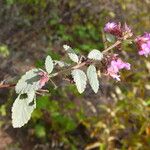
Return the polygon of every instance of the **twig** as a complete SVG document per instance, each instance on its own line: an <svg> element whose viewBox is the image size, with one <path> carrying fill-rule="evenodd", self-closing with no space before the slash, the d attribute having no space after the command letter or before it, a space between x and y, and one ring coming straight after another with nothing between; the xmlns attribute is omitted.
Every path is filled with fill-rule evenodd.
<svg viewBox="0 0 150 150"><path fill-rule="evenodd" d="M55 73L50 75L50 78L57 76L61 74L66 73L74 69L78 69L81 68L87 64L87 61L85 61L79 64L70 66L70 67ZM113 45L112 45L104 50L103 51L102 53L105 54L110 50L114 48L120 44L121 44L121 40L116 41Z"/></svg>
<svg viewBox="0 0 150 150"><path fill-rule="evenodd" d="M0 88L11 88L17 85L15 84L0 84Z"/></svg>
<svg viewBox="0 0 150 150"><path fill-rule="evenodd" d="M49 79L54 86L54 89L57 89L57 86L54 81L50 78Z"/></svg>
<svg viewBox="0 0 150 150"><path fill-rule="evenodd" d="M117 42L115 43L111 46L105 49L102 53L104 54L108 52L110 50L114 48L120 44L121 44L121 40L117 40L119 41L115 41Z"/></svg>
<svg viewBox="0 0 150 150"><path fill-rule="evenodd" d="M87 63L87 61L85 61L81 63L80 64L68 66L70 67L65 69L52 74L49 76L51 78L59 75L62 74L66 73L72 70L77 69L84 67ZM112 45L104 50L102 53L105 54L110 50L114 48L120 44L121 44L121 40L116 41L113 45ZM15 84L0 84L0 89L9 88L15 87L17 85ZM38 90L38 92L48 92L48 90L45 90L42 89ZM49 80L53 83L51 79Z"/></svg>
<svg viewBox="0 0 150 150"><path fill-rule="evenodd" d="M0 84L0 89L11 88L16 86L16 84ZM36 91L38 91L38 93L49 93L49 91L45 89L40 89Z"/></svg>

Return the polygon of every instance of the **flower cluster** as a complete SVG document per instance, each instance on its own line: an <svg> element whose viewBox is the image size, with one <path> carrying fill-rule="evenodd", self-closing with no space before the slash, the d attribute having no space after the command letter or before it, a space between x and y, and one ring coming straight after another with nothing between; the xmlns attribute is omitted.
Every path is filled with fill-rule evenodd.
<svg viewBox="0 0 150 150"><path fill-rule="evenodd" d="M131 28L125 23L122 27L121 23L111 22L109 22L105 25L104 30L105 32L113 35L117 38L123 40L125 40L131 37L133 34ZM109 62L107 66L107 75L108 75L117 80L120 81L120 79L119 70L123 69L130 70L130 64L122 61L121 59L117 57L117 54L113 54L115 55L111 57L111 61L109 58L108 62ZM139 51L139 55L143 55L147 57L150 55L150 33L147 33L147 32L143 34L145 35L139 36L135 39L135 42Z"/></svg>
<svg viewBox="0 0 150 150"><path fill-rule="evenodd" d="M116 56L118 55L114 55L114 57L110 62L107 68L107 75L108 75L117 80L118 81L120 81L120 78L119 71L122 69L130 70L130 64L122 61L121 59Z"/></svg>
<svg viewBox="0 0 150 150"><path fill-rule="evenodd" d="M40 78L39 85L40 83L40 88L42 88L49 80L49 76L47 72L42 71L42 72L39 73Z"/></svg>
<svg viewBox="0 0 150 150"><path fill-rule="evenodd" d="M144 35L140 36L135 39L136 44L139 50L139 55L145 55L147 58L149 54L150 56L150 33L145 33Z"/></svg>
<svg viewBox="0 0 150 150"><path fill-rule="evenodd" d="M105 32L113 35L119 38L123 37L125 39L132 36L133 34L130 27L125 23L124 26L121 26L121 23L109 22L105 25L104 30Z"/></svg>

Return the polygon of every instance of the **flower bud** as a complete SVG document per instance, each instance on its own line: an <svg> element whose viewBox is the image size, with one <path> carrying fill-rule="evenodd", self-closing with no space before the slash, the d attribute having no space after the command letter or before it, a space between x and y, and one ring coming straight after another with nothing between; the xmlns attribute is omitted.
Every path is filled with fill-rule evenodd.
<svg viewBox="0 0 150 150"><path fill-rule="evenodd" d="M105 32L113 35L117 37L117 38L121 38L125 39L130 38L133 34L131 29L125 22L124 26L121 26L121 23L109 22L105 25L104 30Z"/></svg>
<svg viewBox="0 0 150 150"><path fill-rule="evenodd" d="M122 35L121 26L119 22L118 24L114 22L109 22L105 25L104 30L105 32L109 33L118 37L121 37Z"/></svg>

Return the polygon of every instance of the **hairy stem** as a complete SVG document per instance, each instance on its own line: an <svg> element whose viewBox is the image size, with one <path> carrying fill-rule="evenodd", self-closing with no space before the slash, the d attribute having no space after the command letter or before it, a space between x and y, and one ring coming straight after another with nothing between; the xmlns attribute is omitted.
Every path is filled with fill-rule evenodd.
<svg viewBox="0 0 150 150"><path fill-rule="evenodd" d="M49 76L51 78L59 75L62 74L69 72L72 70L81 68L87 65L88 61L85 61L81 63L76 65L72 65L67 68L65 68L65 69L52 74ZM115 42L115 43L101 52L104 54L105 54L110 50L114 48L120 44L121 44L121 40L119 40ZM7 88L11 88L16 86L16 84L0 84L0 89ZM41 92L42 92L42 88L41 90L38 91ZM43 92L45 92L44 90Z"/></svg>
<svg viewBox="0 0 150 150"><path fill-rule="evenodd" d="M120 44L121 44L121 40L116 41L113 45L112 45L104 50L102 53L104 54L108 52L110 50L114 48Z"/></svg>
<svg viewBox="0 0 150 150"><path fill-rule="evenodd" d="M70 67L68 68L67 68L56 73L50 75L50 78L57 76L61 74L66 73L74 69L78 69L84 67L87 63L87 61L85 61L79 64L75 65L68 66ZM115 43L101 52L104 54L105 54L110 50L114 48L120 44L121 44L121 40L119 40L115 42Z"/></svg>

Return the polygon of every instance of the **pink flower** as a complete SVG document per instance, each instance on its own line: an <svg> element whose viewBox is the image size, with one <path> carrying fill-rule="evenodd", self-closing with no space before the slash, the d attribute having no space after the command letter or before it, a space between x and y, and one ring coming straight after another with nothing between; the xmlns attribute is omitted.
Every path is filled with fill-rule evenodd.
<svg viewBox="0 0 150 150"><path fill-rule="evenodd" d="M109 22L105 25L104 30L106 33L109 33L117 37L124 37L122 38L126 39L132 36L133 34L131 28L125 23L122 27L121 23Z"/></svg>
<svg viewBox="0 0 150 150"><path fill-rule="evenodd" d="M105 25L104 30L104 31L113 35L120 37L122 36L121 25L118 23L113 22L109 22Z"/></svg>
<svg viewBox="0 0 150 150"><path fill-rule="evenodd" d="M49 77L47 72L42 72L42 70L39 74L40 78L40 83L39 81L40 87L41 88L49 81Z"/></svg>
<svg viewBox="0 0 150 150"><path fill-rule="evenodd" d="M130 70L130 64L122 61L120 58L115 58L117 59L113 59L110 63L107 69L107 75L108 75L117 80L120 81L120 79L119 70L123 69Z"/></svg>
<svg viewBox="0 0 150 150"><path fill-rule="evenodd" d="M138 51L139 55L145 55L147 58L149 54L150 56L150 33L144 33L144 35L142 36L137 37L135 40L137 46L139 50L139 53Z"/></svg>
<svg viewBox="0 0 150 150"><path fill-rule="evenodd" d="M120 81L120 76L117 71L116 73L114 69L114 68L110 66L110 67L107 68L107 75L108 75L117 80L118 81Z"/></svg>

